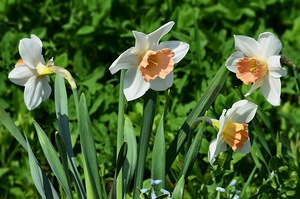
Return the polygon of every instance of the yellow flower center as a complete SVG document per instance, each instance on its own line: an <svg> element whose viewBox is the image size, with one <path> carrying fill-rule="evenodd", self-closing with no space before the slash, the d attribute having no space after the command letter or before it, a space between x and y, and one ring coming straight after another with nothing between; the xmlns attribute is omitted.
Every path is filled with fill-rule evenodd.
<svg viewBox="0 0 300 199"><path fill-rule="evenodd" d="M50 67L44 65L40 63L39 63L37 67L36 68L37 74L40 76L51 74L55 73L51 70L50 71Z"/></svg>
<svg viewBox="0 0 300 199"><path fill-rule="evenodd" d="M171 49L165 48L157 51L148 50L144 53L143 53L141 57L141 61L139 65L140 70L145 81L149 82L149 81L159 77L163 79L173 70L174 66L174 61L171 59L173 58L175 54L174 53Z"/></svg>
<svg viewBox="0 0 300 199"><path fill-rule="evenodd" d="M238 147L238 149L242 149L244 144L244 142L248 140L248 133L247 124L243 124L231 122L230 122L228 123L227 123L222 131L222 136L225 141L232 149L234 152Z"/></svg>
<svg viewBox="0 0 300 199"><path fill-rule="evenodd" d="M236 76L246 84L250 84L265 76L268 71L268 65L266 61L266 60L253 57L251 58L244 58L239 60L236 64L238 70L236 74Z"/></svg>

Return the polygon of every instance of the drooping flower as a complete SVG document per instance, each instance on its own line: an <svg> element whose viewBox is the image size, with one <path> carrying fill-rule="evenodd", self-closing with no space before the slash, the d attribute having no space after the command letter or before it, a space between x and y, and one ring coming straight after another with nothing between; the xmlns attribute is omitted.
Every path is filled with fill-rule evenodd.
<svg viewBox="0 0 300 199"><path fill-rule="evenodd" d="M233 151L236 151L242 153L248 153L251 151L251 147L248 130L248 124L254 117L257 109L257 105L253 103L246 100L240 100L232 105L232 106L229 110L224 109L221 116L219 120L210 119L213 126L218 129L217 139L213 140L210 145L209 148L208 158L211 165L213 165L216 156L221 152L227 150L227 144L231 147Z"/></svg>
<svg viewBox="0 0 300 199"><path fill-rule="evenodd" d="M174 24L174 22L169 22L148 35L141 32L133 31L135 39L135 46L130 48L121 54L112 64L109 68L110 71L113 75L121 69L127 69L124 80L124 94L127 100L130 101L138 98L144 95L146 91L150 88L157 91L164 91L173 85L173 72L174 64L177 63L185 56L189 49L189 44L179 41L168 41L159 43L159 40L170 31Z"/></svg>
<svg viewBox="0 0 300 199"><path fill-rule="evenodd" d="M19 52L22 59L17 62L14 69L9 73L8 78L14 83L25 87L24 93L24 97L25 103L28 109L31 110L37 107L42 101L46 100L50 96L51 92L51 88L49 84L48 85L49 79L48 74L52 74L53 72L49 70L46 64L42 55L42 43L40 39L35 35L31 35L31 38L26 38L21 40L19 44Z"/></svg>
<svg viewBox="0 0 300 199"><path fill-rule="evenodd" d="M235 73L237 77L246 84L252 84L251 89L247 92L245 96L250 95L255 89L260 88L263 95L269 103L276 106L280 104L281 84L280 77L285 76L287 72L284 68L281 67L279 54L282 48L282 45L279 39L273 34L269 32L265 32L260 34L257 41L251 37L245 36L236 35L234 36L236 52L233 53L227 60L225 64L229 70Z"/></svg>
<svg viewBox="0 0 300 199"><path fill-rule="evenodd" d="M14 83L25 87L24 92L24 100L26 105L29 110L33 110L43 101L47 99L50 95L52 90L49 84L49 74L54 74L54 73L63 77L70 83L72 90L77 88L75 81L69 72L65 69L54 65L53 57L50 59L47 64L46 64L42 55L42 42L36 35L32 34L30 38L26 38L21 40L19 44L19 53L22 59L17 62L14 69L9 73L8 78Z"/></svg>

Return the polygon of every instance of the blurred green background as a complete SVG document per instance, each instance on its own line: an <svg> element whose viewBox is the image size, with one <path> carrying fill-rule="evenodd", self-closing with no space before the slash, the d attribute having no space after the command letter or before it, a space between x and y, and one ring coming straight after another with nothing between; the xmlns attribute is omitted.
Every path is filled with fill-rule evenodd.
<svg viewBox="0 0 300 199"><path fill-rule="evenodd" d="M20 57L18 51L18 41L35 33L43 42L43 52L46 62L54 56L55 65L63 67L71 72L79 88L79 92L86 95L90 115L93 125L100 166L107 185L107 190L111 187L114 170L116 141L119 74L112 76L108 69L111 63L124 51L135 44L132 30L149 33L171 20L175 22L173 29L162 40L180 40L190 44L190 50L185 58L174 67L175 80L170 92L171 97L169 111L166 116L165 129L167 147L219 68L223 65L234 49L233 34L239 34L257 38L260 33L268 31L273 32L283 43L282 53L299 65L300 47L300 5L298 0L259 0L255 1L245 0L230 1L226 0L143 0L73 0L69 1L49 0L44 1L26 0L0 0L0 106L9 112L21 131L27 136L42 167L51 179L52 175L37 141L36 133L32 124L33 119L38 122L52 140L58 127L55 115L53 94L35 110L30 112L26 109L23 98L23 88L10 82L7 77ZM213 170L206 159L209 142L216 137L216 131L211 127L206 128L199 156L186 183L185 198L206 198L215 197L215 186L227 187L231 179L237 179L234 189L243 191L244 198L292 198L299 197L300 191L299 179L300 173L299 162L300 124L299 92L291 68L286 68L289 74L282 78L281 106L273 107L264 99L260 91L254 92L250 97L258 105L264 117L258 117L271 154L265 151L260 142L256 139L256 146L249 155L233 154L232 164L225 164ZM27 154L18 143L2 125L0 125L0 198L39 198L30 176ZM231 72L220 94L209 111L208 116L218 119L223 109L228 109L239 98L236 92L236 87L246 93L251 86L245 86ZM136 135L139 136L143 100L139 99L126 104L126 114L134 124ZM167 189L172 191L177 181L184 153L177 158L167 178ZM71 96L69 102L72 137L75 150L79 153L78 133L73 99ZM157 116L155 120L154 131L157 127L166 99L162 91L158 98ZM145 179L150 179L149 164L145 172ZM53 87L54 75L49 83ZM150 150L147 160L151 160ZM222 193L224 198L228 197L226 193ZM274 176L269 174L274 170ZM251 175L251 181L247 181Z"/></svg>

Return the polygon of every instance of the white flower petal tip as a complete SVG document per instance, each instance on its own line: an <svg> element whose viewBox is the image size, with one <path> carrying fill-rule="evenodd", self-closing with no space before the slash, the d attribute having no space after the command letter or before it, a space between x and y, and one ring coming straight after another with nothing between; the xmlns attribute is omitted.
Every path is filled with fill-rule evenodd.
<svg viewBox="0 0 300 199"><path fill-rule="evenodd" d="M174 76L173 74L174 64L182 60L189 50L189 44L179 41L168 41L159 43L160 39L171 30L175 23L172 21L165 24L149 34L136 31L132 31L135 38L135 46L130 48L124 52L113 62L109 68L112 75L122 69L127 69L124 80L124 94L127 101L131 101L143 96L147 91L150 88L156 91L164 91L172 86Z"/></svg>
<svg viewBox="0 0 300 199"><path fill-rule="evenodd" d="M252 92L260 87L263 94L267 101L273 105L280 105L280 94L281 90L280 77L286 75L286 70L281 67L280 58L279 54L282 49L282 43L273 33L265 32L260 34L257 41L251 37L239 35L234 35L235 47L238 51L230 55L226 62L226 65L229 70L235 73L237 77L246 84L253 84L251 88L247 93L246 96L250 95ZM277 82L273 83L270 82Z"/></svg>
<svg viewBox="0 0 300 199"><path fill-rule="evenodd" d="M240 100L232 105L232 107L226 111L226 109L224 109L220 117L219 122L219 128L217 136L217 139L212 141L209 147L208 155L208 159L211 165L213 165L216 158L220 152L227 150L227 145L231 147L233 151L244 153L249 153L251 150L251 145L249 137L248 123L253 119L256 113L258 106L255 104L246 100Z"/></svg>
<svg viewBox="0 0 300 199"><path fill-rule="evenodd" d="M19 46L19 52L22 59L18 61L14 69L9 73L8 78L14 83L25 87L24 92L24 100L28 110L32 110L41 104L42 100L43 101L50 97L51 92L51 88L48 83L50 79L47 74L53 73L45 66L45 62L42 55L42 43L40 39L35 35L31 35L31 38L25 38L20 41Z"/></svg>

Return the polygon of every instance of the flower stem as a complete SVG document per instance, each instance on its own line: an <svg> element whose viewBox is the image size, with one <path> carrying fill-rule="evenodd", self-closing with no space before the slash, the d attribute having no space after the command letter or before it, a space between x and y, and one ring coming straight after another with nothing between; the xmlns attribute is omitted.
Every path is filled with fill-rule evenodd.
<svg viewBox="0 0 300 199"><path fill-rule="evenodd" d="M156 103L157 92L150 89L151 90L148 90L144 96L144 103L143 116L141 130L140 136L140 140L138 152L137 168L136 169L134 184L134 199L138 199L140 194L138 190L142 188L144 173L145 164L147 152L148 147L154 119L155 115L155 111Z"/></svg>
<svg viewBox="0 0 300 199"><path fill-rule="evenodd" d="M116 157L117 159L116 160L117 162L119 152L124 141L124 112L125 100L123 92L124 82L125 70L121 70L120 84L119 93L119 97L118 116L117 143L117 148L116 152L117 152ZM117 177L116 196L116 198L123 198L124 193L123 186L124 188L123 183L122 169L121 170L118 177Z"/></svg>

